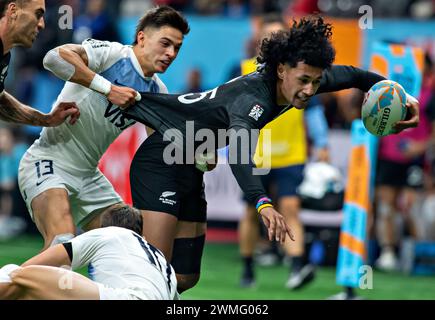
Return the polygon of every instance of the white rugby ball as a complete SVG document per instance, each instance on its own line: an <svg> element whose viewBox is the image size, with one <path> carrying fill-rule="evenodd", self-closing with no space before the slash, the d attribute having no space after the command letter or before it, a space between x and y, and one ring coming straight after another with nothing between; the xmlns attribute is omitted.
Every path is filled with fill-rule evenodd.
<svg viewBox="0 0 435 320"><path fill-rule="evenodd" d="M372 86L366 95L365 99L362 106L362 118L365 128L371 133L377 136L385 136L394 133L393 125L397 122L405 119L407 110L406 103L406 93L402 86L395 81L387 80L383 80Z"/></svg>

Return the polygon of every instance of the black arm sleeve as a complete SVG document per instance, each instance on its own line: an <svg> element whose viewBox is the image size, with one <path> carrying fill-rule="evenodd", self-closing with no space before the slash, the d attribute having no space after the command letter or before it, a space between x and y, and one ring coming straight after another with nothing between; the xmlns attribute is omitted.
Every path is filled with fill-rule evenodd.
<svg viewBox="0 0 435 320"><path fill-rule="evenodd" d="M229 163L232 171L238 183L245 195L249 203L255 205L260 198L266 197L266 193L259 175L254 175L255 166L252 160L255 149L255 142L252 146L252 140L251 129L248 129L237 124L230 129L229 150Z"/></svg>
<svg viewBox="0 0 435 320"><path fill-rule="evenodd" d="M67 243L62 243L62 244L67 252L71 262L72 262L73 258L73 253L72 246L71 242L65 242Z"/></svg>
<svg viewBox="0 0 435 320"><path fill-rule="evenodd" d="M369 71L364 70L351 66L334 65L328 70L324 71L319 89L317 93L329 92L352 88L356 88L366 92L376 83L386 79L380 75Z"/></svg>

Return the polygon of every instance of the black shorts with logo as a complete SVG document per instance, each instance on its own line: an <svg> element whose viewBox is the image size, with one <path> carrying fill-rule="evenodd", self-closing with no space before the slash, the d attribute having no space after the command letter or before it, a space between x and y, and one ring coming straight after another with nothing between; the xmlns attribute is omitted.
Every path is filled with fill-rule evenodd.
<svg viewBox="0 0 435 320"><path fill-rule="evenodd" d="M135 155L130 168L130 180L133 204L137 209L164 212L176 216L180 221L197 222L206 222L206 208L207 204L205 198L203 179L203 173L196 168L194 164L190 165L175 164L171 165L166 164L163 159L164 150L168 146L169 142L163 141L163 137L159 133L155 132L142 143Z"/></svg>

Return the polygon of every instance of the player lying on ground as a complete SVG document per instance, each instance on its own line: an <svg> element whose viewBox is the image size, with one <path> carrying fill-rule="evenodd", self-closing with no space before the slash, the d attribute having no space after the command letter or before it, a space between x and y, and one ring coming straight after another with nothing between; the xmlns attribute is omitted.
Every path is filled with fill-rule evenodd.
<svg viewBox="0 0 435 320"><path fill-rule="evenodd" d="M115 192L112 185L97 168L99 160L109 146L122 131L135 123L124 116L118 107L134 103L137 91L167 92L166 87L156 74L165 72L177 55L182 44L184 35L188 33L189 27L185 19L176 11L168 7L150 9L139 21L133 46L87 39L81 45L67 44L49 51L44 59L44 66L61 79L67 81L57 101L75 101L80 109L82 115L74 127L66 123L56 128L44 128L39 139L28 149L20 164L19 171L19 187L28 209L38 229L44 238L44 249L53 244L60 243L72 238L76 231L76 226L89 230L100 226L100 215L110 207L122 201L121 197Z"/></svg>
<svg viewBox="0 0 435 320"><path fill-rule="evenodd" d="M215 143L212 149L206 152L229 145L230 165L235 177L249 201L254 204L268 229L269 238L284 242L287 234L292 238L291 232L281 215L273 207L272 202L266 194L259 177L253 174L252 154L255 150L255 145L252 141L251 131L263 128L268 123L291 108L304 109L311 97L317 93L335 91L350 88L358 88L366 92L375 83L384 79L382 76L350 66L331 66L335 57L335 52L330 41L332 27L319 16L295 22L289 30L276 33L263 42L258 60L261 65L260 71L237 79L204 93L177 95L169 95L144 93L140 102L125 110L124 114L155 129L162 135L166 134L175 141L173 151L182 150L183 156L191 156L184 151L195 149L205 141L200 139L195 141L196 134L202 129L211 134ZM418 125L418 102L413 100L408 102L411 119L397 123L397 131ZM165 221L160 222L161 229L152 223L156 239L146 238L160 248L155 240L172 244L172 239L168 239L166 231L172 227L165 228ZM193 123L195 128L189 128L194 135L187 137L187 126ZM242 144L238 143L246 136L249 140ZM227 136L220 140L223 128ZM168 215L161 218L169 221ZM245 162L247 154L250 161ZM146 192L139 190L135 192Z"/></svg>
<svg viewBox="0 0 435 320"><path fill-rule="evenodd" d="M59 299L126 300L171 300L177 298L175 272L159 250L147 243L142 236L142 217L139 210L126 205L119 204L113 207L102 216L102 228L90 231L80 235L68 242L54 246L27 261L20 267L16 265L7 265L0 269L0 299ZM69 266L75 270L88 265L92 265L92 280L70 270Z"/></svg>

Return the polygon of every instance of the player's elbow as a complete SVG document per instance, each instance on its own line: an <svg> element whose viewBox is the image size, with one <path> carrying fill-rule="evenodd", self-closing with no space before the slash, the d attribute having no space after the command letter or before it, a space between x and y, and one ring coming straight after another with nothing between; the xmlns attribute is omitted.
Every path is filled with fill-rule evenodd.
<svg viewBox="0 0 435 320"><path fill-rule="evenodd" d="M185 275L177 274L177 289L178 293L181 293L187 290L192 288L198 283L200 278L200 274L193 274Z"/></svg>
<svg viewBox="0 0 435 320"><path fill-rule="evenodd" d="M75 73L75 66L70 63L64 59L61 55L60 51L63 50L62 47L58 47L51 50L46 54L43 60L43 65L45 69L51 72L59 78L65 81L69 81Z"/></svg>
<svg viewBox="0 0 435 320"><path fill-rule="evenodd" d="M51 71L53 70L55 66L56 56L59 55L58 48L54 48L46 53L43 60L43 65L46 70Z"/></svg>

